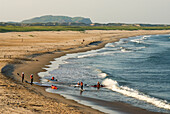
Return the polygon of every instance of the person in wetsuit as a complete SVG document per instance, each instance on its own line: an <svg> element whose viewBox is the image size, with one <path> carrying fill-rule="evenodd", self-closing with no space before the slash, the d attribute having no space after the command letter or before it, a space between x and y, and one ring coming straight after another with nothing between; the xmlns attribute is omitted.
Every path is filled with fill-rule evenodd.
<svg viewBox="0 0 170 114"><path fill-rule="evenodd" d="M24 80L24 73L23 71L21 75L22 79L22 84Z"/></svg>
<svg viewBox="0 0 170 114"><path fill-rule="evenodd" d="M33 74L30 75L31 81L31 86L33 83Z"/></svg>
<svg viewBox="0 0 170 114"><path fill-rule="evenodd" d="M80 83L81 90L83 90L83 82Z"/></svg>
<svg viewBox="0 0 170 114"><path fill-rule="evenodd" d="M96 86L98 90L101 86L99 82L98 81Z"/></svg>

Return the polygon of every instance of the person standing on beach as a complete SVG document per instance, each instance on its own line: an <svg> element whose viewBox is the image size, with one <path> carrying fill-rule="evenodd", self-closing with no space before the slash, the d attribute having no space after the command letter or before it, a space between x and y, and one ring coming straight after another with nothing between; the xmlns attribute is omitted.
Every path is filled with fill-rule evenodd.
<svg viewBox="0 0 170 114"><path fill-rule="evenodd" d="M22 84L24 80L24 73L23 71L21 75L22 79Z"/></svg>
<svg viewBox="0 0 170 114"><path fill-rule="evenodd" d="M31 86L33 83L33 74L30 75L31 81Z"/></svg>

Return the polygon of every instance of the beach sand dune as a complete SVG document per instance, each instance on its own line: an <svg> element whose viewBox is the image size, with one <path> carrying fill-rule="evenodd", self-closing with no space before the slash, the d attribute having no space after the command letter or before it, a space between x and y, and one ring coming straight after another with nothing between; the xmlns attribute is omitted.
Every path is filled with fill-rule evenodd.
<svg viewBox="0 0 170 114"><path fill-rule="evenodd" d="M65 99L65 98L59 95L45 92L44 88L36 85L31 86L30 84L24 83L21 82L21 78L16 74L18 73L25 72L25 79L30 81L30 74L34 74L34 81L39 81L39 76L38 78L37 73L43 71L43 67L51 62L48 62L54 60L54 58L62 56L68 53L73 53L96 49L103 47L106 43L118 41L121 38L125 38L133 36L143 35L160 34L170 34L170 30L166 30L160 31L157 30L153 31L149 30L133 31L107 31L93 30L91 31L86 31L82 32L76 31L63 31L57 32L53 31L43 32L16 32L0 33L0 86L0 113L74 113L72 114L81 113L103 113L99 111L83 105L79 104L74 101ZM121 106L118 107L120 112L138 113L139 111L147 113L153 113L151 112L138 108L126 109L130 107L120 108ZM94 43L96 45L88 45Z"/></svg>

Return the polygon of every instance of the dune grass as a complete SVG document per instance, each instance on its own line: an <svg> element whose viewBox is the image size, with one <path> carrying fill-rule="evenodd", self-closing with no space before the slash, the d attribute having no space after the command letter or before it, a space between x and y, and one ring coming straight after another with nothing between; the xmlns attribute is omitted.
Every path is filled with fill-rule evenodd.
<svg viewBox="0 0 170 114"><path fill-rule="evenodd" d="M25 27L21 26L0 26L0 32L22 32L37 31L78 31L93 30L170 30L170 26L150 27L145 27L129 26L23 26Z"/></svg>

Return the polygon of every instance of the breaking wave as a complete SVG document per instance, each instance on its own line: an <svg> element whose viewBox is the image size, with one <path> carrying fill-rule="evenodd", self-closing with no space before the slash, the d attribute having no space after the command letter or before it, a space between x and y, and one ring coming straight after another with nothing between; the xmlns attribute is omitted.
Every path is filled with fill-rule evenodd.
<svg viewBox="0 0 170 114"><path fill-rule="evenodd" d="M108 52L98 53L92 53L84 55L81 55L76 58L82 58L93 57L103 55L108 55L113 53L115 52L110 52L112 51Z"/></svg>
<svg viewBox="0 0 170 114"><path fill-rule="evenodd" d="M111 90L122 94L130 97L136 98L136 99L144 101L148 103L152 104L157 107L162 108L169 110L170 110L170 105L166 100L162 100L157 98L152 97L148 95L146 95L143 93L128 87L124 86L119 86L118 82L114 80L110 79L105 79L102 83L102 84L107 86L105 87Z"/></svg>

